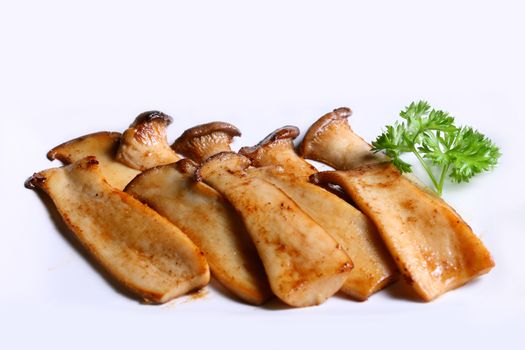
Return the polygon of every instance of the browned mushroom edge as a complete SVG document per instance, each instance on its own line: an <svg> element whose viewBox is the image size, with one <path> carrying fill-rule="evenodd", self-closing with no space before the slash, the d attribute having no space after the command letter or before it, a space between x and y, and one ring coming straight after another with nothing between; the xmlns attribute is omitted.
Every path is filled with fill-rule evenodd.
<svg viewBox="0 0 525 350"><path fill-rule="evenodd" d="M178 161L174 163L166 164L156 166L145 170L136 175L125 187L122 191L128 193L131 187L134 186L135 181L137 181L143 177L141 176L147 176L150 172L154 172L162 168L167 167L175 167L179 168L177 165Z"/></svg>
<svg viewBox="0 0 525 350"><path fill-rule="evenodd" d="M310 175L309 180L312 183L322 187L322 186L330 184L334 184L332 183L330 175L333 174L333 171L324 171L316 173Z"/></svg>
<svg viewBox="0 0 525 350"><path fill-rule="evenodd" d="M346 119L352 115L352 109L345 107L340 107L331 112L326 114L320 118L313 124L310 127L307 131L301 144L299 148L299 153L304 157L308 157L308 146L317 136L321 132L334 121L337 120Z"/></svg>
<svg viewBox="0 0 525 350"><path fill-rule="evenodd" d="M241 170L247 169L251 164L250 159L244 156L234 152L221 152L217 154L208 158L201 163L195 171L194 176L195 181L199 182L203 181L201 173L202 168L207 165L207 163L215 161L225 161L233 157L237 157L242 161L242 165ZM233 173L233 171L228 168L227 172Z"/></svg>
<svg viewBox="0 0 525 350"><path fill-rule="evenodd" d="M176 168L182 173L187 174L194 175L198 167L198 164L194 161L188 158L184 158L179 161L175 163Z"/></svg>
<svg viewBox="0 0 525 350"><path fill-rule="evenodd" d="M335 171L332 170L328 171L323 171L315 173L309 176L309 181L313 184L317 185L323 188L354 206L356 206L354 201L352 197L338 184L333 181L333 175Z"/></svg>
<svg viewBox="0 0 525 350"><path fill-rule="evenodd" d="M338 184L332 180L338 177L335 175L339 172L350 172L354 173L363 174L372 169L380 167L387 167L391 165L391 163L387 161L384 162L381 162L368 164L364 164L358 167L348 170L341 171L339 170L331 170L318 172L313 174L309 177L309 181L317 185L322 186L326 184ZM397 173L400 174L396 167L392 169Z"/></svg>
<svg viewBox="0 0 525 350"><path fill-rule="evenodd" d="M71 144L73 144L92 137L102 135L109 135L118 139L121 137L121 133L117 132L108 132L102 131L104 132L98 132L85 135L65 142L55 147L48 152L46 156L51 161L56 159L66 164L71 163L71 159L70 159L60 152L60 149Z"/></svg>
<svg viewBox="0 0 525 350"><path fill-rule="evenodd" d="M225 122L217 122L212 122L198 125L194 127L187 129L180 137L176 139L172 146L172 148L178 153L188 157L196 156L200 158L199 155L194 154L194 147L193 143L195 139L210 135L216 133L221 133L227 137L227 143L231 143L232 137L241 136L241 133L239 129L233 125Z"/></svg>
<svg viewBox="0 0 525 350"><path fill-rule="evenodd" d="M33 189L40 188L44 185L47 179L47 178L39 173L35 173L24 182L24 186L29 189Z"/></svg>
<svg viewBox="0 0 525 350"><path fill-rule="evenodd" d="M41 173L35 173L24 182L24 186L29 189L44 188L47 180L47 178ZM95 156L88 156L83 159L83 164L80 165L87 168L100 165Z"/></svg>
<svg viewBox="0 0 525 350"><path fill-rule="evenodd" d="M198 164L191 160L192 159L184 158L176 162L164 165L160 165L146 170L137 175L133 180L129 182L123 190L123 192L128 192L131 187L134 186L134 182L141 177L165 167L173 167L182 173L193 175L198 167Z"/></svg>
<svg viewBox="0 0 525 350"><path fill-rule="evenodd" d="M249 146L243 147L239 150L239 154L241 154L249 158L254 158L259 151L260 150L282 140L287 140L291 141L295 139L301 133L298 127L288 125L278 129L274 131L268 135L261 141L257 145L253 146Z"/></svg>

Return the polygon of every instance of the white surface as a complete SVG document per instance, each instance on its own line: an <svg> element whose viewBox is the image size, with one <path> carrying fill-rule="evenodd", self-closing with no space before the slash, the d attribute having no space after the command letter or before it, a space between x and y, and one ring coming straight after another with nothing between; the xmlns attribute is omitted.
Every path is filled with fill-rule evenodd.
<svg viewBox="0 0 525 350"><path fill-rule="evenodd" d="M1 202L0 267L0 349L31 348L171 348L196 347L233 348L382 348L429 349L449 347L524 349L525 310L524 235L525 194L523 181L524 119L524 6L518 1L437 1L433 3L389 1L348 4L326 1L319 5L303 2L265 2L258 5L232 1L185 4L94 1L81 3L49 1L0 2L0 97L2 166L2 190L8 197ZM336 297L321 306L307 309L282 309L277 302L261 309L236 302L209 285L206 298L189 302L184 297L165 307L144 306L117 293L76 250L49 218L49 213L34 191L23 189L23 180L37 170L59 165L46 161L45 154L52 146L77 136L100 130L122 131L143 110L160 109L176 119L169 132L170 142L186 128L205 121L222 120L234 123L245 133L235 146L254 144L273 129L290 123L304 129L328 110L345 105L353 109L352 125L368 140L377 135L382 126L393 121L402 107L419 98L428 99L433 106L449 110L460 123L473 125L495 140L503 151L500 166L492 173L475 179L469 186L448 186L444 196L474 228L494 255L497 266L490 274L427 305L400 298L392 289L379 293L363 304Z"/></svg>

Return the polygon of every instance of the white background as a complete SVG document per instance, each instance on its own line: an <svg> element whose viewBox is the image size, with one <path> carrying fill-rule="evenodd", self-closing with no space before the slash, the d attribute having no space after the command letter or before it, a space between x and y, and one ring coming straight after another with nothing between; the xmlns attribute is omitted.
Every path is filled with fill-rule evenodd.
<svg viewBox="0 0 525 350"><path fill-rule="evenodd" d="M441 1L285 2L195 1L180 5L174 2L78 1L0 1L0 52L1 190L8 195L1 201L0 260L0 348L175 348L317 348L380 349L488 348L523 349L525 324L524 219L525 209L523 176L525 72L525 7L518 1ZM303 130L320 116L338 106L350 106L355 112L351 122L357 132L370 141L409 101L426 98L435 107L449 110L461 124L471 124L496 141L504 153L498 169L463 186L448 186L444 195L481 237L495 257L497 267L488 275L427 305L407 299L399 286L383 291L362 304L336 296L320 307L288 310L275 301L263 308L244 305L227 296L215 285L207 286L208 294L200 300L181 298L166 306L144 306L116 292L68 240L60 225L56 226L36 192L23 189L23 180L34 172L57 165L46 160L45 153L56 144L81 135L102 130L122 131L143 110L160 109L176 119L169 132L170 142L189 126L213 120L231 121L245 133L234 146L253 144L277 127L292 123Z"/></svg>

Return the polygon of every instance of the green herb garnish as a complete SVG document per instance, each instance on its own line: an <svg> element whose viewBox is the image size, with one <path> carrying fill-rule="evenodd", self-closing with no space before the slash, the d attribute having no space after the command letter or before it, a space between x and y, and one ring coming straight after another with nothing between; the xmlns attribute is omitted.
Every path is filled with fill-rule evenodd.
<svg viewBox="0 0 525 350"><path fill-rule="evenodd" d="M493 169L496 165L501 154L499 148L489 139L485 135L470 127L459 127L454 124L454 118L444 111L432 109L428 103L423 100L416 103L412 103L399 115L405 120L387 126L385 131L372 142L374 154L383 150L391 159L393 164L403 173L412 171L412 166L399 157L404 153L413 153L418 159L433 183L437 193L441 196L445 179L448 175L453 182L467 182L476 174ZM434 175L433 168L439 168L439 178Z"/></svg>

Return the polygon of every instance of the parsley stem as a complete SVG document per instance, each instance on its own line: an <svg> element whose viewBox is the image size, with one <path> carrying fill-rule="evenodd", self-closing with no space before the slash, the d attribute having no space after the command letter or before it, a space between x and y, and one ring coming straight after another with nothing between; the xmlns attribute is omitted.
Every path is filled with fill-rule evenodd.
<svg viewBox="0 0 525 350"><path fill-rule="evenodd" d="M427 173L431 180L436 190L440 195L439 185L436 179L431 170L426 163L415 147L416 146L412 146L412 151L416 156Z"/></svg>
<svg viewBox="0 0 525 350"><path fill-rule="evenodd" d="M447 165L443 167L440 177L439 186L437 189L439 195L441 196L446 175L448 171L450 164L447 164Z"/></svg>

